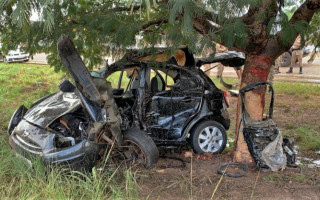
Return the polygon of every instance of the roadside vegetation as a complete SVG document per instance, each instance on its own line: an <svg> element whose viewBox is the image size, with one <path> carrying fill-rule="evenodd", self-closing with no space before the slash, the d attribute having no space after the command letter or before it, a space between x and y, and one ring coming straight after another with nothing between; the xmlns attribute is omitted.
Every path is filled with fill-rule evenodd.
<svg viewBox="0 0 320 200"><path fill-rule="evenodd" d="M187 169L184 174L160 174L153 169L140 174L128 169L110 169L102 171L95 167L92 173L69 172L61 169L55 169L45 172L43 165L38 161L32 168L22 158L18 157L11 150L8 144L7 126L12 114L17 107L22 104L28 107L37 99L58 90L57 85L66 74L62 73L55 73L53 68L46 65L4 64L0 62L0 108L0 154L0 199L140 199L144 193L146 198L162 198L164 194L156 191L166 190L167 198L169 193L182 195L180 199L193 197L188 188L190 184L194 184L192 188L213 188L220 176L208 174L208 181L207 175L200 178L196 178L190 183ZM274 86L276 94L274 114L274 118L284 135L295 138L295 142L299 147L299 156L306 156L319 159L315 151L320 150L320 126L318 122L320 114L320 89L318 85L295 83L275 82ZM313 169L303 168L303 173L296 175L280 174L262 175L261 181L267 183L292 182L302 184L319 184L313 177L315 173L320 172ZM237 98L229 96L230 102L231 128L228 132L228 137L233 138L234 133L236 106ZM227 188L223 192L218 190L217 193L226 198L230 197L227 189L234 179L228 179L222 182L221 188ZM227 155L232 149L232 140L229 141L229 146L222 156ZM224 162L221 156L217 156L217 162ZM236 79L226 79L226 81L236 83ZM197 162L193 170L203 170L197 167ZM214 79L217 86L222 87L218 81ZM153 185L157 190L146 186ZM252 184L251 178L247 183ZM210 189L209 196L213 193Z"/></svg>

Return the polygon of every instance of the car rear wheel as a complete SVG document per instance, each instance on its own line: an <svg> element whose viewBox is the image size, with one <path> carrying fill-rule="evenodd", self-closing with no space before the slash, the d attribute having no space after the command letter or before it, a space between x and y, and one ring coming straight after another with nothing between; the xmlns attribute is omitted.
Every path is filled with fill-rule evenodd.
<svg viewBox="0 0 320 200"><path fill-rule="evenodd" d="M226 131L222 125L215 121L212 120L208 121L204 121L195 126L191 132L191 145L195 153L201 153L210 152L214 154L221 153L224 149L226 145L227 139Z"/></svg>
<svg viewBox="0 0 320 200"><path fill-rule="evenodd" d="M124 133L124 140L122 146L120 147L120 151L122 152L125 157L126 161L130 162L131 165L142 165L148 168L152 167L158 160L159 156L159 152L157 147L151 138L143 132L138 129L134 128L136 129L130 129Z"/></svg>

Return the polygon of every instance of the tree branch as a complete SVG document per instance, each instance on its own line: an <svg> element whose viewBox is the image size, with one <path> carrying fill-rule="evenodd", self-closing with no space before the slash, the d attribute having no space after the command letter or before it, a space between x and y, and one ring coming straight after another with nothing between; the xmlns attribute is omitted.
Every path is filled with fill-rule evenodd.
<svg viewBox="0 0 320 200"><path fill-rule="evenodd" d="M306 21L308 24L312 19L313 15L319 10L320 6L320 1L318 0L306 0L294 13L292 17L289 22L292 23L302 20ZM276 54L276 56L280 55L284 52L290 49L291 45L282 45L281 41L280 40L280 36L282 33L282 31L281 31L277 33L275 39L270 40L269 43L274 47L271 49L275 50L271 53L274 54ZM292 45L295 39L295 38L291 40L293 41L287 42ZM297 34L296 37L298 34L297 32Z"/></svg>
<svg viewBox="0 0 320 200"><path fill-rule="evenodd" d="M119 7L113 8L108 10L108 12L122 12L134 10L133 11L139 10L142 5L140 6L139 4L138 6L134 6L132 9L132 6L128 7Z"/></svg>
<svg viewBox="0 0 320 200"><path fill-rule="evenodd" d="M150 21L144 24L140 27L140 31L146 30L147 28L153 25L160 25L166 23L168 23L168 19L160 19L158 20Z"/></svg>
<svg viewBox="0 0 320 200"><path fill-rule="evenodd" d="M209 31L214 31L214 34L218 35L223 31L225 27L222 27L218 24L217 23L217 18L213 16L212 15L210 12L205 12L204 14L200 16L196 16L193 21L193 26L196 31L205 37L209 39L214 42L221 44L221 45L225 45L225 43L221 40L217 40L217 39L210 36ZM241 52L244 52L244 50L233 46L232 49L233 50ZM217 25L214 25L215 22Z"/></svg>
<svg viewBox="0 0 320 200"><path fill-rule="evenodd" d="M294 13L291 19L290 20L291 23L293 23L300 20L303 20L309 23L311 20L314 14L320 7L320 1L318 0L306 0Z"/></svg>

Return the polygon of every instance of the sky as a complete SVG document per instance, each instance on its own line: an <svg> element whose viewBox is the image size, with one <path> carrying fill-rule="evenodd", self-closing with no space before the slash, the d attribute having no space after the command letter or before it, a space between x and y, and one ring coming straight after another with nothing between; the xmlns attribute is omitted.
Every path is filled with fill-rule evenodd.
<svg viewBox="0 0 320 200"><path fill-rule="evenodd" d="M37 11L33 10L30 18L31 21L39 21L39 13Z"/></svg>

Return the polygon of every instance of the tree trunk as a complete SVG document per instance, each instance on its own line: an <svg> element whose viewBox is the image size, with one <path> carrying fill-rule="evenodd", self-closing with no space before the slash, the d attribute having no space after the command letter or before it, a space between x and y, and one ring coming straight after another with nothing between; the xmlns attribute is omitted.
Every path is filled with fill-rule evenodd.
<svg viewBox="0 0 320 200"><path fill-rule="evenodd" d="M267 81L268 75L273 61L274 63L275 58L263 55L246 55L246 60L242 76L242 80L240 88L244 87L251 84L263 81ZM266 90L264 86L259 89L247 92L244 98L244 102L246 110L250 117L254 121L258 121L262 120L264 111L265 99L265 94ZM233 151L233 160L237 162L254 163L249 151L246 143L243 136L243 132L238 133L241 117L241 113L240 94L238 100L237 112L236 127L235 143Z"/></svg>

